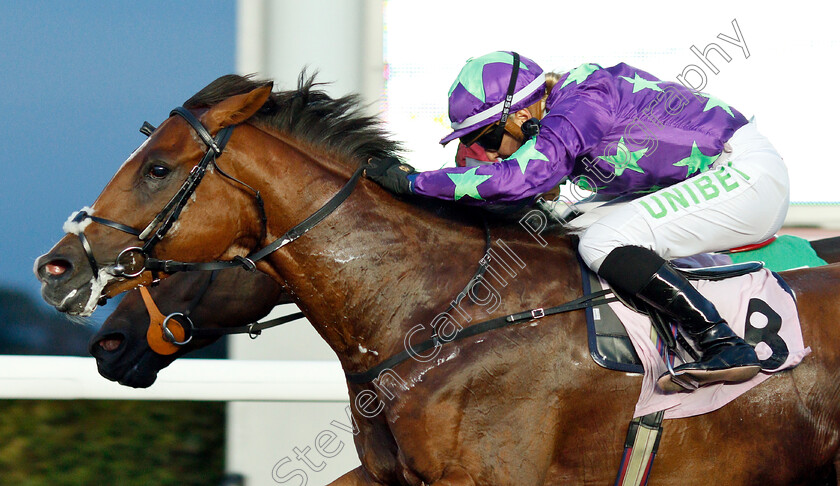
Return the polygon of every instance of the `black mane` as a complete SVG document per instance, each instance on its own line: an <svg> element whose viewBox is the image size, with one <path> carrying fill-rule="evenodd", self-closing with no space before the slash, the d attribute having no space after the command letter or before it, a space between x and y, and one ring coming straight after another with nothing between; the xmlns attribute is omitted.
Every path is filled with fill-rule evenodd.
<svg viewBox="0 0 840 486"><path fill-rule="evenodd" d="M337 155L347 157L357 164L365 164L370 157L399 156L402 148L400 143L389 139L381 119L361 113L361 100L357 94L334 99L316 87L324 84L315 82L315 75L307 76L305 71L299 75L297 90L274 91L263 107L249 120L270 127L305 143ZM461 224L479 224L480 219L487 217L496 224L514 224L531 208L529 204L491 208L480 208L423 197L409 197L412 203L439 216L457 221ZM184 107L191 109L208 108L232 96L246 93L265 85L267 81L254 79L250 76L225 75L212 82L184 103Z"/></svg>
<svg viewBox="0 0 840 486"><path fill-rule="evenodd" d="M304 70L299 76L297 89L273 92L265 104L251 120L271 127L306 143L320 147L330 152L352 158L358 163L364 163L371 157L397 156L401 149L400 143L390 140L379 119L362 113L360 97L354 94L334 99L318 88L324 83L315 83L316 73L309 77ZM210 107L232 96L249 92L266 84L266 81L255 80L250 76L226 75L217 79L201 90L184 103L184 107L195 109Z"/></svg>

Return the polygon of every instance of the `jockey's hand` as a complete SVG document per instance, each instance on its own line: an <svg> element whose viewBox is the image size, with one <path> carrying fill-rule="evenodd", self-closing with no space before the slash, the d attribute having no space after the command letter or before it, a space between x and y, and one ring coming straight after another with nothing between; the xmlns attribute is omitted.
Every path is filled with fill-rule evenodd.
<svg viewBox="0 0 840 486"><path fill-rule="evenodd" d="M411 175L416 173L415 169L410 165L400 162L398 158L391 157L373 158L369 160L365 172L366 177L376 182L389 191L395 194L410 194L413 192L411 186Z"/></svg>

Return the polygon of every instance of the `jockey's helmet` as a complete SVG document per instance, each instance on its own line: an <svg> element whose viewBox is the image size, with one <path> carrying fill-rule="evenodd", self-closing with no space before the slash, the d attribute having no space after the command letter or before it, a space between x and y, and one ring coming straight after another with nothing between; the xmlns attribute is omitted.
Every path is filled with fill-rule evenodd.
<svg viewBox="0 0 840 486"><path fill-rule="evenodd" d="M439 142L445 144L452 140L474 132L478 134L482 128L500 121L504 117L539 101L545 92L545 76L541 67L531 59L509 51L498 51L476 58L472 58L468 60L449 90L449 116L453 131ZM514 69L513 61L518 58L518 70Z"/></svg>

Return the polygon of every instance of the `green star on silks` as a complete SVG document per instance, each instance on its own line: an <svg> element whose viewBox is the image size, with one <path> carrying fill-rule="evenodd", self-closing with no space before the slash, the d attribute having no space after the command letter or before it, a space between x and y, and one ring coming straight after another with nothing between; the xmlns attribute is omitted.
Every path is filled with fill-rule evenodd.
<svg viewBox="0 0 840 486"><path fill-rule="evenodd" d="M561 86L561 89L565 87L573 81L579 84L584 81L596 70L600 69L597 65L593 64L583 64L570 71L566 79Z"/></svg>
<svg viewBox="0 0 840 486"><path fill-rule="evenodd" d="M522 145L510 158L516 160L523 174L525 174L528 164L532 160L539 160L548 161L548 158L541 152L535 148L536 138L531 138Z"/></svg>
<svg viewBox="0 0 840 486"><path fill-rule="evenodd" d="M657 81L647 80L639 76L636 72L633 79L624 76L620 76L620 78L634 85L633 91L631 92L635 93L644 89L650 89L656 91L664 91L656 85L663 81Z"/></svg>
<svg viewBox="0 0 840 486"><path fill-rule="evenodd" d="M592 179L585 175L581 175L583 176L578 177L573 180L573 183L582 189L588 191L593 192L598 190L603 187L593 183Z"/></svg>
<svg viewBox="0 0 840 486"><path fill-rule="evenodd" d="M481 101L482 103L486 101L486 96L484 88L483 70L486 65L492 63L504 63L513 65L513 56L505 52L494 52L477 59L470 59L461 71L458 77L449 89L448 96L451 96L458 84L463 85L466 90ZM528 70L528 67L520 60L520 69Z"/></svg>
<svg viewBox="0 0 840 486"><path fill-rule="evenodd" d="M729 105L719 99L707 94L703 93L699 93L699 95L707 98L708 100L705 106L703 112L708 111L715 107L719 107L721 108L734 118L734 115Z"/></svg>
<svg viewBox="0 0 840 486"><path fill-rule="evenodd" d="M622 136L618 143L616 155L608 156L597 156L614 166L614 172L616 176L621 176L625 170L632 170L641 173L645 172L636 162L644 156L648 149L647 147L634 151L630 151L626 146ZM629 154L629 158L624 156Z"/></svg>
<svg viewBox="0 0 840 486"><path fill-rule="evenodd" d="M700 151L695 141L692 146L690 155L672 165L677 166L686 166L688 169L687 175L690 175L696 172L705 172L717 157L717 155L707 156Z"/></svg>
<svg viewBox="0 0 840 486"><path fill-rule="evenodd" d="M662 186L654 185L649 188L644 190L634 191L634 194L647 194L651 193L656 192L663 188Z"/></svg>
<svg viewBox="0 0 840 486"><path fill-rule="evenodd" d="M450 179L454 182L456 186L454 192L454 200L456 201L465 196L469 196L477 200L483 200L476 187L493 176L491 175L479 175L474 172L480 167L475 167L465 172L458 174L447 174Z"/></svg>

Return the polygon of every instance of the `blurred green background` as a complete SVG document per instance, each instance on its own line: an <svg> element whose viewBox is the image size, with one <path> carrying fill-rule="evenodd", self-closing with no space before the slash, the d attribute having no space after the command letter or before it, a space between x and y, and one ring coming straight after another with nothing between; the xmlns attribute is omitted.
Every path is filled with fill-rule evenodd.
<svg viewBox="0 0 840 486"><path fill-rule="evenodd" d="M181 402L76 400L62 401L28 400L2 400L0 404L0 485L29 486L90 485L155 486L220 485L224 470L224 448L225 404L221 402Z"/></svg>

